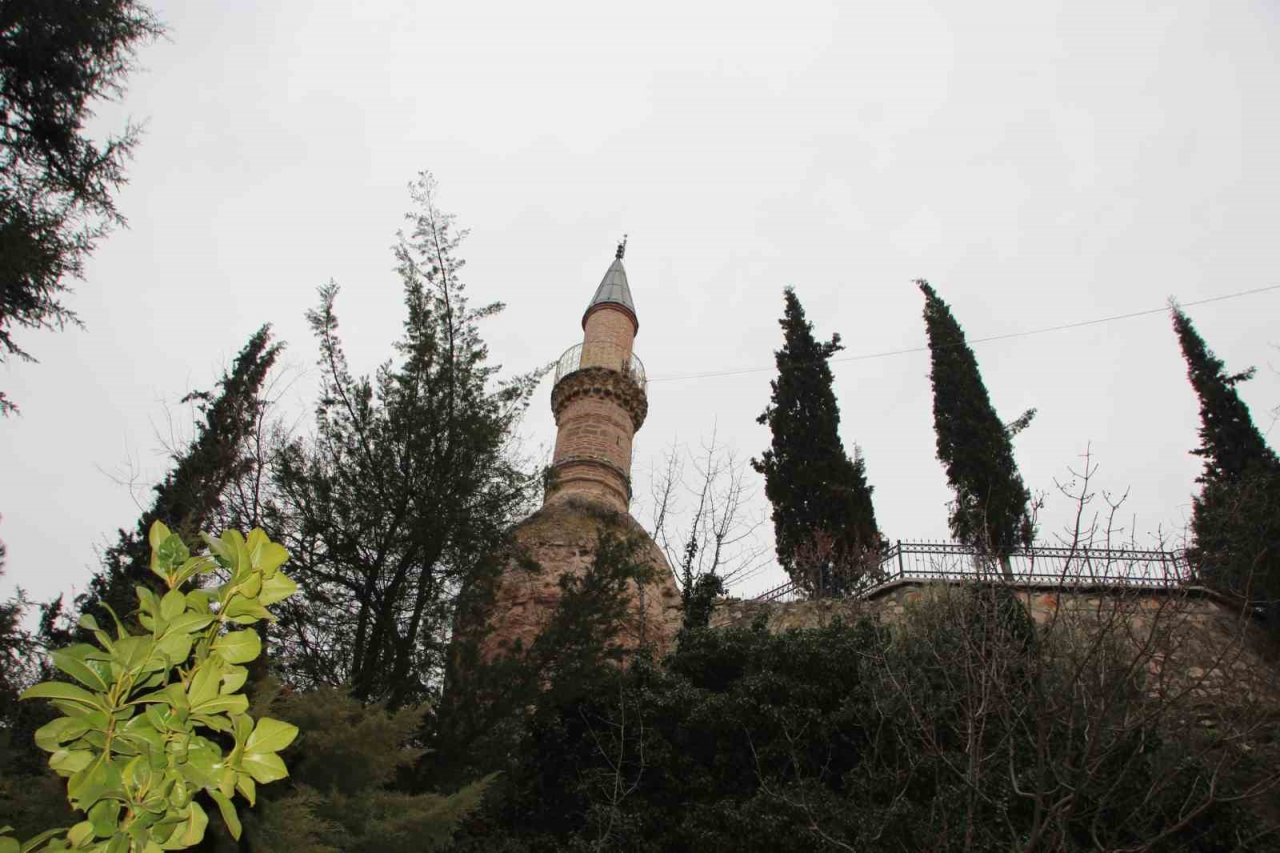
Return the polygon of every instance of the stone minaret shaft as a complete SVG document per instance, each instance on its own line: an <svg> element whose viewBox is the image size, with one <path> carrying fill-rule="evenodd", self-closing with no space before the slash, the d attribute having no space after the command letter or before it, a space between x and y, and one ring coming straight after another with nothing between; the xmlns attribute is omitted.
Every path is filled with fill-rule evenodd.
<svg viewBox="0 0 1280 853"><path fill-rule="evenodd" d="M648 413L643 366L633 354L633 342L639 327L623 264L625 239L583 316L584 342L566 352L557 365L551 404L558 430L552 466L552 475L544 503L548 504L574 497L590 500L627 513L630 496L630 473L633 437Z"/></svg>

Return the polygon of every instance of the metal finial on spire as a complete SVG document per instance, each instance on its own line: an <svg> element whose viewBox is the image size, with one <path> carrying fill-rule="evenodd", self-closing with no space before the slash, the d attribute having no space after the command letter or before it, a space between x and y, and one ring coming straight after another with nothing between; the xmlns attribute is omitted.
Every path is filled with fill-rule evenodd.
<svg viewBox="0 0 1280 853"><path fill-rule="evenodd" d="M609 304L620 307L631 316L633 322L637 322L635 318L635 310L628 283L623 260L627 243L627 235L624 234L623 239L618 243L615 258L606 272L587 310L587 314L602 305ZM586 319L584 314L584 325Z"/></svg>

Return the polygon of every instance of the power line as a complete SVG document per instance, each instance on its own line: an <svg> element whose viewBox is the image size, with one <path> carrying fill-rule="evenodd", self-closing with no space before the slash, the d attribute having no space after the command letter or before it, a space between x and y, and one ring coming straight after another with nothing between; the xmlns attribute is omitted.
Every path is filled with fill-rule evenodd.
<svg viewBox="0 0 1280 853"><path fill-rule="evenodd" d="M1096 325L1168 312L1169 306L1156 308L1029 330L994 335L968 340L969 345L1023 337ZM769 366L654 377L648 379L649 383L687 380L768 372L775 370L776 366ZM869 360L928 351L927 345L908 348L832 358L830 362L837 363ZM1180 303L1180 307L1190 307L1229 300L1279 290L1280 284Z"/></svg>

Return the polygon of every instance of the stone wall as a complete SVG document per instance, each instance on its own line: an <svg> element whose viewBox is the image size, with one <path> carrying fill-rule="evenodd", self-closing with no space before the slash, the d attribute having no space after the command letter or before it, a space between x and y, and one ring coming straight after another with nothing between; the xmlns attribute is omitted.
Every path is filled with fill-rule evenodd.
<svg viewBox="0 0 1280 853"><path fill-rule="evenodd" d="M527 649L554 614L562 595L559 583L562 574L583 575L592 564L601 534L632 538L638 543L636 558L653 569L651 580L643 585L633 584L627 596L628 613L617 639L621 647L632 650L643 644L653 644L660 655L670 650L681 623L680 597L664 554L638 523L627 514L614 512L588 501L573 499L547 505L514 528L513 546L496 581L480 648L481 660L490 660L520 645Z"/></svg>
<svg viewBox="0 0 1280 853"><path fill-rule="evenodd" d="M1199 703L1213 703L1228 695L1239 701L1271 703L1280 713L1280 674L1275 651L1239 604L1201 588L1146 589L1021 587L1013 590L1038 625L1067 633L1078 643L1095 643L1104 638L1124 646L1123 655L1144 670L1149 691L1172 695L1184 695ZM849 623L865 616L892 625L916 608L940 602L966 588L962 584L904 582L887 587L871 598L862 600L835 599L765 603L727 598L718 602L711 621L714 627L746 626L762 616L769 631L829 626L837 618Z"/></svg>

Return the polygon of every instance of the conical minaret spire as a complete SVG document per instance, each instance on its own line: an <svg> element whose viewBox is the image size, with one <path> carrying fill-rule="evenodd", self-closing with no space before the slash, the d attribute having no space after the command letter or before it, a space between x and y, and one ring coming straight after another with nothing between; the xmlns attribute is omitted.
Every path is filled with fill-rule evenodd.
<svg viewBox="0 0 1280 853"><path fill-rule="evenodd" d="M624 513L629 506L632 439L648 412L643 367L632 351L638 321L623 261L626 247L625 236L583 316L584 341L567 351L558 362L551 402L558 430L546 503L577 497L606 505Z"/></svg>

